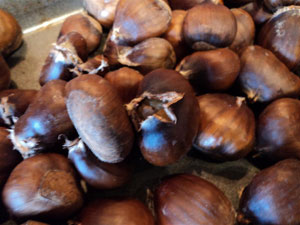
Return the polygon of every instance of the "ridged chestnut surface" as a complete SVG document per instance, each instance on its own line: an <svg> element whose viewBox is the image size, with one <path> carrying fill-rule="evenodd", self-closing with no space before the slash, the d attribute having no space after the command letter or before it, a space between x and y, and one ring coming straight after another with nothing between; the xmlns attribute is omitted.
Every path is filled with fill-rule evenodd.
<svg viewBox="0 0 300 225"><path fill-rule="evenodd" d="M300 181L299 177L300 171L300 161L295 159L288 159L280 162L271 167L268 168L261 171L256 175L248 186L244 190L240 202L238 219L241 224L274 225L295 225L300 224Z"/></svg>
<svg viewBox="0 0 300 225"><path fill-rule="evenodd" d="M188 11L186 16L184 20L183 31L184 38L186 42L192 49L197 50L206 50L218 48L225 47L229 46L234 40L237 30L237 25L235 17L229 9L223 5L218 5L211 3L204 3L194 7Z"/></svg>
<svg viewBox="0 0 300 225"><path fill-rule="evenodd" d="M207 51L200 51L196 52L191 55L187 56L177 65L176 70L186 78L191 84L197 92L212 91L223 91L231 87L231 86L239 75L240 67L240 62L239 58L237 54L231 50L227 48L222 48L224 49L219 49Z"/></svg>
<svg viewBox="0 0 300 225"><path fill-rule="evenodd" d="M35 218L52 219L67 218L83 206L83 196L77 182L75 172L68 159L61 155L52 153L47 154L41 154L22 161L13 171L4 187L2 194L2 198L5 205L12 215L19 218Z"/></svg>
<svg viewBox="0 0 300 225"><path fill-rule="evenodd" d="M300 94L300 78L293 73L270 51L259 46L248 46L243 52L241 56L241 69L240 74L238 78L242 91L246 93L247 97L254 102L256 101L263 102L269 102L276 99L283 97L298 97Z"/></svg>
<svg viewBox="0 0 300 225"><path fill-rule="evenodd" d="M183 156L186 152L190 150L193 141L196 135L198 128L199 117L198 116L199 110L196 98L192 88L186 79L184 79L177 71L162 69L157 69L146 75L140 85L138 97L134 99L127 105L127 109L136 129L139 133L139 143L142 154L147 161L155 165L164 166L173 163Z"/></svg>
<svg viewBox="0 0 300 225"><path fill-rule="evenodd" d="M300 121L300 101L296 99L287 98L283 98L275 101L266 107L259 117L257 135L257 150L268 157L273 160L281 160L287 158L296 158L300 159L300 147L299 143L300 137L300 129L299 125Z"/></svg>
<svg viewBox="0 0 300 225"><path fill-rule="evenodd" d="M165 180L160 184L155 193L155 208L159 225L198 225L202 224L219 225L235 225L235 211L231 203L221 190L211 183L194 175L184 174L173 176Z"/></svg>
<svg viewBox="0 0 300 225"><path fill-rule="evenodd" d="M138 200L134 199L123 199L119 200L107 199L101 199L90 203L83 209L79 216L79 220L81 225L138 225L154 225L154 219L151 213L147 207L143 203Z"/></svg>
<svg viewBox="0 0 300 225"><path fill-rule="evenodd" d="M258 38L258 44L268 49L274 53L288 68L292 70L296 70L300 68L300 10L300 6L289 6L291 7L286 7L277 11L269 21L264 25L260 31Z"/></svg>
<svg viewBox="0 0 300 225"><path fill-rule="evenodd" d="M39 152L44 150L62 146L62 141L58 139L59 135L63 134L71 138L76 132L67 112L64 96L66 82L61 80L55 80L49 82L40 89L35 98L29 106L24 114L19 118L11 132L11 139L15 147L22 155L25 158L29 157L38 153Z"/></svg>
<svg viewBox="0 0 300 225"><path fill-rule="evenodd" d="M117 91L108 81L101 77L96 75L79 76L71 81L66 85L66 104L69 115L78 133L83 141L96 156L103 162L114 163L121 162L130 152L133 144L134 136L133 130L128 117L126 111L123 107L121 99L118 95Z"/></svg>
<svg viewBox="0 0 300 225"><path fill-rule="evenodd" d="M214 158L222 160L235 160L246 156L252 149L254 145L255 135L255 120L253 112L247 107L243 98L235 97L225 94L207 94L197 97L200 109L199 120L200 118L198 135L194 142L194 146L200 151Z"/></svg>

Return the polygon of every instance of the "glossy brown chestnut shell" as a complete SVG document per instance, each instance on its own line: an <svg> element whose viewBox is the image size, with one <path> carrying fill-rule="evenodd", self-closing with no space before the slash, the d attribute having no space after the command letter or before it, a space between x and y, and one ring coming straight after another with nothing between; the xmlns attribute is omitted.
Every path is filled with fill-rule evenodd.
<svg viewBox="0 0 300 225"><path fill-rule="evenodd" d="M172 9L179 9L186 10L190 9L199 4L205 3L206 2L210 2L216 4L223 4L223 0L169 0L170 5Z"/></svg>
<svg viewBox="0 0 300 225"><path fill-rule="evenodd" d="M85 40L87 44L88 53L89 52L91 52L95 50L100 44L102 36L102 28L100 24L100 23L90 16L85 13L80 13L82 14L77 14L69 17L65 20L61 28L61 30L58 38L71 32L76 32L82 35Z"/></svg>
<svg viewBox="0 0 300 225"><path fill-rule="evenodd" d="M22 155L25 158L29 157L36 154L41 151L48 149L48 150L57 147L62 146L62 141L57 139L59 135L63 134L71 138L76 132L68 114L65 103L64 95L66 82L61 80L55 80L49 82L40 89L35 98L29 106L25 113L19 118L11 132L11 139L15 147Z"/></svg>
<svg viewBox="0 0 300 225"><path fill-rule="evenodd" d="M53 219L66 218L82 207L83 201L83 196L76 180L75 172L68 159L61 155L52 153L40 154L23 161L14 169L4 187L2 194L2 198L5 205L13 216L20 218L24 218L29 217L34 218Z"/></svg>
<svg viewBox="0 0 300 225"><path fill-rule="evenodd" d="M258 0L254 0L256 1L247 4L242 7L241 8L249 13L252 17L254 21L258 28L265 23L271 18L273 14L270 12L263 6L262 1Z"/></svg>
<svg viewBox="0 0 300 225"><path fill-rule="evenodd" d="M239 58L237 54L231 50L227 48L213 50L196 52L191 55L187 56L177 65L176 70L186 78L191 84L197 92L212 91L223 91L231 87L234 82L239 75L240 67L240 62Z"/></svg>
<svg viewBox="0 0 300 225"><path fill-rule="evenodd" d="M266 107L259 117L257 135L257 150L268 157L273 160L281 160L287 158L296 158L300 159L300 148L299 144L300 134L300 129L299 125L300 119L300 101L295 99L286 98L282 98L275 101Z"/></svg>
<svg viewBox="0 0 300 225"><path fill-rule="evenodd" d="M231 203L221 190L211 183L201 178L194 175L184 174L173 176L165 180L160 184L155 193L155 207L158 221L158 225L197 225L201 224L220 225L235 225L235 211Z"/></svg>
<svg viewBox="0 0 300 225"><path fill-rule="evenodd" d="M241 56L241 70L240 74L238 78L242 91L246 93L247 97L254 102L258 101L261 102L269 102L275 99L283 97L295 97L299 96L300 92L300 78L291 72L289 70L272 52L259 46L248 46L243 52Z"/></svg>
<svg viewBox="0 0 300 225"><path fill-rule="evenodd" d="M198 116L199 110L196 98L192 88L186 79L184 79L177 71L162 69L157 69L146 75L140 85L138 97L134 99L127 105L127 109L136 129L139 133L139 145L144 158L153 165L164 166L173 163L183 156L186 152L190 150L193 141L196 135L198 128L199 117Z"/></svg>
<svg viewBox="0 0 300 225"><path fill-rule="evenodd" d="M22 32L21 28L19 24L13 16L9 13L1 9L0 10L0 53L1 53L5 56L7 56L18 48L19 48L22 42Z"/></svg>
<svg viewBox="0 0 300 225"><path fill-rule="evenodd" d="M276 10L281 8L285 6L296 5L300 5L300 1L298 0L264 0L262 1L264 5L265 6L271 11L276 11Z"/></svg>
<svg viewBox="0 0 300 225"><path fill-rule="evenodd" d="M32 90L12 89L8 89L10 90L5 90L0 92L0 123L4 125L11 126L17 122L18 118L24 114L29 105L34 99L38 91L36 90Z"/></svg>
<svg viewBox="0 0 300 225"><path fill-rule="evenodd" d="M290 6L277 11L269 21L264 25L260 31L258 38L258 44L268 49L274 53L290 70L295 70L300 69L300 13L300 6Z"/></svg>
<svg viewBox="0 0 300 225"><path fill-rule="evenodd" d="M188 11L186 16L184 20L183 28L183 32L184 38L186 42L192 49L197 50L207 50L229 46L233 42L236 35L237 29L237 23L234 15L228 8L223 5L218 5L211 3L204 3L194 7Z"/></svg>
<svg viewBox="0 0 300 225"><path fill-rule="evenodd" d="M300 224L300 181L299 177L300 171L300 161L295 159L286 159L268 168L261 171L256 175L248 186L244 190L240 201L238 221L242 224L250 224L265 225L269 224L276 225L283 225Z"/></svg>
<svg viewBox="0 0 300 225"><path fill-rule="evenodd" d="M123 224L130 225L154 225L154 219L151 213L147 207L143 203L138 200L134 199L123 199L119 200L109 199L100 199L95 201L88 204L82 211L79 216L80 224L85 225L125 225Z"/></svg>
<svg viewBox="0 0 300 225"><path fill-rule="evenodd" d="M106 74L104 78L106 79L117 89L118 93L121 98L123 103L129 103L132 99L136 97L138 90L140 84L143 79L143 75L141 74L137 71L133 69L126 67L121 68L115 71L112 71Z"/></svg>
<svg viewBox="0 0 300 225"><path fill-rule="evenodd" d="M0 127L0 192L11 172L18 163L21 162L22 158L20 154L17 151L13 150L13 145L10 140L9 137L9 132L5 129L7 128Z"/></svg>
<svg viewBox="0 0 300 225"><path fill-rule="evenodd" d="M118 95L117 90L105 79L96 75L90 75L86 76L80 76L70 81L66 86L66 103L69 115L79 135L83 141L89 148L102 162L115 163L123 161L130 151L133 145L134 135L132 127L127 116L126 111L123 107L121 99Z"/></svg>
<svg viewBox="0 0 300 225"><path fill-rule="evenodd" d="M130 179L131 173L131 169L128 164L124 163L124 162L113 164L101 162L87 147L80 139L77 139L73 141L67 141L65 145L69 150L68 157L70 159L81 176L87 183L94 188L99 189L110 189L119 187L125 184ZM101 146L98 147L101 148Z"/></svg>
<svg viewBox="0 0 300 225"><path fill-rule="evenodd" d="M8 89L9 86L11 82L11 77L10 70L5 60L1 54L0 55L0 90L3 90Z"/></svg>
<svg viewBox="0 0 300 225"><path fill-rule="evenodd" d="M206 94L201 96L197 97L200 110L199 119L200 119L198 135L194 142L194 147L213 158L221 160L236 160L245 156L251 151L254 145L255 137L255 120L253 112L248 108L243 98L231 96L227 94Z"/></svg>

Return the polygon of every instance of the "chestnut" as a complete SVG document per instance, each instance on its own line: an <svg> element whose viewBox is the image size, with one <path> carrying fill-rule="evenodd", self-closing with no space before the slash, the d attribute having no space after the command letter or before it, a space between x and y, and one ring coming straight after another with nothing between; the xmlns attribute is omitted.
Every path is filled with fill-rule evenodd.
<svg viewBox="0 0 300 225"><path fill-rule="evenodd" d="M86 42L82 35L76 32L71 32L61 37L53 47L48 56L44 64L40 74L39 82L41 86L52 80L56 80L59 79L68 81L68 80L72 79L72 75L70 69L75 67L76 65L81 64L86 60L88 55Z"/></svg>
<svg viewBox="0 0 300 225"><path fill-rule="evenodd" d="M275 11L285 6L298 5L300 5L300 1L298 0L264 0L262 1L263 3L266 7L267 8L271 11Z"/></svg>
<svg viewBox="0 0 300 225"><path fill-rule="evenodd" d="M87 12L93 16L99 21L101 25L107 28L109 28L113 25L116 10L119 0L83 0L83 6L87 11Z"/></svg>
<svg viewBox="0 0 300 225"><path fill-rule="evenodd" d="M248 46L243 52L241 56L241 69L240 74L238 78L242 91L246 93L247 97L254 102L258 101L261 102L269 102L275 99L283 97L298 97L300 94L300 78L291 72L289 70L272 52L259 46Z"/></svg>
<svg viewBox="0 0 300 225"><path fill-rule="evenodd" d="M5 90L0 92L0 123L3 125L11 126L15 124L19 118L21 116L24 114L29 105L34 99L38 91L36 90L32 90L12 89L8 89L10 90Z"/></svg>
<svg viewBox="0 0 300 225"><path fill-rule="evenodd" d="M23 225L50 225L48 224L36 221L30 220L28 220L28 221L22 224Z"/></svg>
<svg viewBox="0 0 300 225"><path fill-rule="evenodd" d="M67 83L66 88L66 102L68 113L80 137L98 159L104 162L111 163L115 163L123 161L129 153L133 145L134 137L134 133L125 109L122 104L121 98L119 97L116 89L105 79L96 75L89 75L87 76L80 76Z"/></svg>
<svg viewBox="0 0 300 225"><path fill-rule="evenodd" d="M5 128L1 127L0 128L0 193L9 175L14 168L18 163L22 161L22 157L21 156L17 151L13 150L13 145L10 140L9 137L9 133Z"/></svg>
<svg viewBox="0 0 300 225"><path fill-rule="evenodd" d="M174 49L177 60L180 60L189 53L189 49L184 40L182 32L183 26L183 22L187 12L183 10L175 10L173 11L172 12L172 18L171 23L168 29L163 36L166 40L170 42Z"/></svg>
<svg viewBox="0 0 300 225"><path fill-rule="evenodd" d="M262 27L258 36L258 44L267 49L271 51L291 70L295 71L300 68L300 44L299 46L300 38L300 6L289 6L291 7L286 7L277 11L269 21Z"/></svg>
<svg viewBox="0 0 300 225"><path fill-rule="evenodd" d="M298 126L300 118L300 101L296 99L287 98L283 98L275 101L266 107L264 111L260 114L258 123L257 136L257 151L265 155L272 160L281 160L287 158L296 158L300 159L300 148L299 144L300 132L300 127Z"/></svg>
<svg viewBox="0 0 300 225"><path fill-rule="evenodd" d="M68 115L65 103L64 93L66 82L61 80L55 80L49 82L40 89L36 96L27 109L25 113L19 118L11 132L10 136L15 148L21 153L24 158L26 158L36 154L41 151L52 149L52 148L62 146L62 141L58 140L59 134L64 134L69 137L73 137L76 132L72 123Z"/></svg>
<svg viewBox="0 0 300 225"><path fill-rule="evenodd" d="M177 9L187 10L192 8L197 5L200 4L207 2L210 2L216 4L223 4L223 0L169 0L171 8L174 10Z"/></svg>
<svg viewBox="0 0 300 225"><path fill-rule="evenodd" d="M46 154L40 154L22 161L11 173L8 180L5 185L2 194L2 198L5 205L11 214L15 217L22 218L57 219L67 218L83 206L83 198L81 190L77 181L75 172L67 158L61 155L53 153L48 153Z"/></svg>
<svg viewBox="0 0 300 225"><path fill-rule="evenodd" d="M242 7L241 8L249 13L252 17L254 21L258 28L262 25L266 23L272 16L272 13L267 10L264 6L261 0L255 0L255 1L247 4Z"/></svg>
<svg viewBox="0 0 300 225"><path fill-rule="evenodd" d="M113 71L112 71L106 74L104 78L108 80L117 90L119 95L122 100L123 103L128 103L133 99L136 97L138 90L140 82L143 80L143 75L141 74L137 71L133 69L127 67L123 67L117 70Z"/></svg>
<svg viewBox="0 0 300 225"><path fill-rule="evenodd" d="M22 43L22 31L20 26L16 19L9 13L6 11L2 9L0 9L0 53L1 53L5 56L9 55L10 54L14 51L19 48Z"/></svg>
<svg viewBox="0 0 300 225"><path fill-rule="evenodd" d="M135 225L154 225L154 219L150 211L143 203L138 200L134 199L118 199L120 200L112 199L99 199L88 204L82 211L79 216L79 223L82 225Z"/></svg>
<svg viewBox="0 0 300 225"><path fill-rule="evenodd" d="M227 48L213 50L196 52L191 55L187 56L177 65L176 70L186 78L191 84L197 92L210 91L223 91L229 89L237 78L239 74L240 68L240 60L237 54L231 50Z"/></svg>
<svg viewBox="0 0 300 225"><path fill-rule="evenodd" d="M11 77L10 70L5 60L1 54L0 52L0 90L3 90L8 89L9 86L11 82ZM1 12L0 10L0 14L1 16Z"/></svg>
<svg viewBox="0 0 300 225"><path fill-rule="evenodd" d="M197 176L188 174L181 174L179 175L174 175L166 179L160 184L155 193L155 208L157 216L158 225L197 225L201 224L220 225L235 225L235 211L231 203L221 190L220 190L213 184Z"/></svg>
<svg viewBox="0 0 300 225"><path fill-rule="evenodd" d="M250 14L244 10L240 8L235 8L237 9L231 9L231 10L235 17L237 22L237 32L234 40L230 46L228 47L231 49L236 52L236 53L241 54L245 47L252 45L255 35L255 24Z"/></svg>
<svg viewBox="0 0 300 225"><path fill-rule="evenodd" d="M300 161L295 159L286 159L268 168L261 171L256 175L248 186L244 190L241 197L240 202L238 220L241 224L250 224L264 225L268 224L277 225L283 225L300 224L300 181L299 177L300 171Z"/></svg>
<svg viewBox="0 0 300 225"><path fill-rule="evenodd" d="M136 67L144 74L156 69L161 68L172 69L175 65L176 61L176 57L173 46L166 40L162 38L149 38L136 45L133 47L122 47L119 51L118 58L118 62L122 64L127 66Z"/></svg>
<svg viewBox="0 0 300 225"><path fill-rule="evenodd" d="M65 20L61 28L60 33L58 37L58 39L62 36L67 34L71 32L76 32L82 35L82 36L85 40L87 44L87 49L89 53L95 50L100 44L102 36L102 28L100 24L100 23L90 16L84 13L80 13L82 14L77 14L69 17Z"/></svg>
<svg viewBox="0 0 300 225"><path fill-rule="evenodd" d="M200 110L199 119L200 119L199 126L199 130L197 136L193 144L195 148L213 158L224 161L225 160L236 160L245 156L251 151L254 145L255 135L255 120L253 112L248 108L243 98L239 97L234 97L227 94L206 94L201 96L197 97Z"/></svg>
<svg viewBox="0 0 300 225"><path fill-rule="evenodd" d="M109 68L108 59L102 55L100 54L101 55L97 55L87 60L85 63L79 64L76 65L75 68L70 70L75 76L79 76L83 74L97 74L101 76L105 75L109 70Z"/></svg>
<svg viewBox="0 0 300 225"><path fill-rule="evenodd" d="M71 141L67 140L64 146L69 149L68 158L70 159L81 176L87 183L94 188L99 189L110 189L119 187L125 184L129 180L131 173L131 168L127 164L123 162L115 164L105 163L100 161L87 147L80 139L75 139L77 140ZM98 147L101 148L101 146Z"/></svg>
<svg viewBox="0 0 300 225"><path fill-rule="evenodd" d="M134 124L139 136L139 146L144 158L153 165L160 166L164 166L175 162L190 150L193 141L196 136L198 130L199 114L199 107L194 93L192 88L186 79L181 76L178 72L172 70L162 69L157 69L146 75L141 83L139 88L138 97L134 99L126 106L129 114Z"/></svg>
<svg viewBox="0 0 300 225"><path fill-rule="evenodd" d="M228 8L223 5L218 5L211 3L203 3L192 8L187 11L187 14L184 20L183 28L183 32L184 38L186 42L192 49L197 50L209 50L217 48L227 47L233 42L236 35L237 29L237 23L234 15Z"/></svg>

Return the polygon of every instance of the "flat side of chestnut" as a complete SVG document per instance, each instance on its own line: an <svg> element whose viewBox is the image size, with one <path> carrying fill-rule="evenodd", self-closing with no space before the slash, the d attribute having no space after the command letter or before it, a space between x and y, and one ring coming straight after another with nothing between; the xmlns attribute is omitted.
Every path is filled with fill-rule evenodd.
<svg viewBox="0 0 300 225"><path fill-rule="evenodd" d="M199 110L196 98L192 88L186 80L176 71L163 69L157 69L146 75L140 85L138 97L132 101L127 105L127 109L138 132L139 130L140 146L141 152L146 160L151 163L158 166L164 166L173 163L183 156L186 152L190 150L193 141L196 135L198 128L199 117L198 116Z"/></svg>
<svg viewBox="0 0 300 225"><path fill-rule="evenodd" d="M66 103L69 115L77 131L84 142L99 159L104 162L113 163L121 162L130 152L133 144L134 136L133 130L128 117L116 90L108 81L101 77L96 75L89 75L87 76L80 76L70 81L66 86Z"/></svg>

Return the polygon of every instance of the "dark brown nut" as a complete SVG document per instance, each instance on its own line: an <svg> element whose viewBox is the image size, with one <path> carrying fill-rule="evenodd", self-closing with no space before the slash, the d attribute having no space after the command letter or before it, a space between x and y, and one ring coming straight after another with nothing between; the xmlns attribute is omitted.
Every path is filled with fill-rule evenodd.
<svg viewBox="0 0 300 225"><path fill-rule="evenodd" d="M100 54L95 56L84 63L76 65L75 68L70 70L75 76L79 76L83 74L97 74L101 76L104 76L109 70L109 66L108 59L104 57L104 56Z"/></svg>
<svg viewBox="0 0 300 225"><path fill-rule="evenodd" d="M223 91L229 89L232 85L238 76L240 71L240 61L238 55L234 52L227 48L222 48L224 49L219 49L207 51L196 52L191 55L184 58L179 64L176 69L181 75L189 81L196 91L200 93L206 91Z"/></svg>
<svg viewBox="0 0 300 225"><path fill-rule="evenodd" d="M163 34L163 38L164 38L171 43L174 49L176 55L177 61L181 60L183 57L189 54L190 50L186 44L185 44L182 32L183 28L183 22L187 12L183 10L176 10L172 11L172 18L171 23L168 29L164 35Z"/></svg>
<svg viewBox="0 0 300 225"><path fill-rule="evenodd" d="M238 220L241 224L251 224L264 225L268 224L277 225L283 225L300 224L300 181L299 177L300 171L300 161L293 159L287 159L259 172L253 179L249 185L244 190L240 202Z"/></svg>
<svg viewBox="0 0 300 225"><path fill-rule="evenodd" d="M254 21L257 26L257 28L265 23L272 17L272 13L271 13L263 6L262 1L258 0L254 0L256 1L247 4L242 7L241 8L249 13L252 17Z"/></svg>
<svg viewBox="0 0 300 225"><path fill-rule="evenodd" d="M5 205L13 216L18 218L22 218L57 219L67 218L83 206L83 197L77 181L75 178L75 172L68 159L61 155L52 153L47 154L41 154L22 161L12 172L4 187L2 194L2 198Z"/></svg>
<svg viewBox="0 0 300 225"><path fill-rule="evenodd" d="M108 81L101 77L96 75L89 75L87 76L80 76L70 81L66 86L66 103L69 115L80 137L98 159L104 162L111 163L115 163L123 161L132 149L134 138L134 133L125 109L123 107L121 99L118 95L117 91Z"/></svg>
<svg viewBox="0 0 300 225"><path fill-rule="evenodd" d="M300 78L291 72L289 70L272 52L268 50L258 46L248 46L244 51L241 56L241 70L240 74L238 78L243 92L245 92L248 98L254 102L258 101L261 102L269 102L275 99L283 97L298 97L300 94Z"/></svg>
<svg viewBox="0 0 300 225"><path fill-rule="evenodd" d="M10 140L9 137L9 132L5 129L7 128L0 127L0 193L5 183L11 172L17 164L21 162L22 161L22 157L21 156L17 151L13 150L13 145Z"/></svg>
<svg viewBox="0 0 300 225"><path fill-rule="evenodd" d="M296 158L300 159L300 148L299 144L300 132L300 128L298 125L300 121L300 101L295 99L286 98L282 98L273 102L269 105L264 110L259 117L258 127L257 134L257 150L264 155L266 155L269 159L274 160L281 160L287 158Z"/></svg>
<svg viewBox="0 0 300 225"><path fill-rule="evenodd" d="M81 139L77 139L73 141L66 141L65 147L69 148L69 152L68 156L81 176L88 184L94 188L99 189L110 189L119 187L123 185L128 182L131 176L131 169L128 164L123 162L115 164L105 163L100 161L84 144ZM98 147L101 148L101 146Z"/></svg>
<svg viewBox="0 0 300 225"><path fill-rule="evenodd" d="M32 90L12 89L8 89L10 90L5 90L0 92L0 124L10 126L14 125L16 123L20 116L22 116L25 112L29 105L34 99L38 91L36 90Z"/></svg>
<svg viewBox="0 0 300 225"><path fill-rule="evenodd" d="M199 107L193 90L189 83L176 71L163 69L158 69L146 75L140 85L138 97L130 102L127 106L128 113L131 117L136 129L139 133L139 145L144 158L153 165L164 166L175 162L190 150L193 141L196 136L198 130L199 114Z"/></svg>
<svg viewBox="0 0 300 225"><path fill-rule="evenodd" d="M100 23L103 27L109 28L111 27L114 21L116 9L118 4L119 0L83 0L83 6L88 12L90 14L96 18Z"/></svg>
<svg viewBox="0 0 300 225"><path fill-rule="evenodd" d="M236 160L245 156L253 149L255 138L255 120L253 112L248 108L243 99L245 98L235 97L225 94L207 94L197 97L200 109L199 120L200 118L198 135L194 142L194 147L205 154L209 155L212 158L224 161L227 160Z"/></svg>
<svg viewBox="0 0 300 225"><path fill-rule="evenodd" d="M235 17L237 22L237 32L234 40L230 46L228 47L231 49L236 52L236 53L241 54L245 47L246 47L253 44L254 39L255 35L255 25L251 15L244 10L240 8L235 8L237 9L231 9L231 10Z"/></svg>
<svg viewBox="0 0 300 225"><path fill-rule="evenodd" d="M147 207L143 203L138 200L132 199L115 200L109 199L101 199L88 204L82 211L79 217L80 224L85 225L125 225L123 224L130 225L154 225L154 219L151 213Z"/></svg>
<svg viewBox="0 0 300 225"><path fill-rule="evenodd" d="M62 145L63 141L58 139L59 134L64 134L70 138L76 133L72 123L68 115L65 103L64 95L66 82L61 80L55 80L49 82L40 89L35 98L29 106L24 115L19 118L14 128L11 132L11 139L16 149L26 158L36 154L41 151L48 150Z"/></svg>
<svg viewBox="0 0 300 225"><path fill-rule="evenodd" d="M30 220L28 220L28 221L22 224L23 225L50 225L48 224L36 221Z"/></svg>
<svg viewBox="0 0 300 225"><path fill-rule="evenodd" d="M117 90L119 95L122 100L123 103L128 103L133 99L136 97L140 83L143 79L143 76L137 71L136 70L125 67L121 68L121 69L107 73L104 78L108 80Z"/></svg>
<svg viewBox="0 0 300 225"><path fill-rule="evenodd" d="M197 176L186 174L182 174L180 175L176 175L164 180L157 189L155 193L155 200L156 212L158 220L158 225L198 225L202 224L219 225L235 225L235 211L231 203L221 190L211 183Z"/></svg>
<svg viewBox="0 0 300 225"><path fill-rule="evenodd" d="M102 36L102 28L98 21L84 13L74 15L67 18L64 22L61 28L61 30L58 38L71 32L76 32L82 35L82 36L85 40L87 44L87 48L88 52L91 52L95 50L100 44Z"/></svg>
<svg viewBox="0 0 300 225"><path fill-rule="evenodd" d="M218 5L210 3L204 3L194 7L188 11L186 16L184 20L183 31L184 38L186 42L192 49L197 50L207 50L229 46L233 42L236 35L237 29L237 23L234 15L228 8L223 5Z"/></svg>
<svg viewBox="0 0 300 225"><path fill-rule="evenodd" d="M256 0L224 0L224 5L230 8L236 8L242 6L243 6Z"/></svg>
<svg viewBox="0 0 300 225"><path fill-rule="evenodd" d="M275 11L285 6L298 5L300 5L300 1L298 0L264 0L262 1L264 5L265 6L271 11Z"/></svg>
<svg viewBox="0 0 300 225"><path fill-rule="evenodd" d="M0 10L0 54L2 53L5 57L14 51L19 48L22 42L22 32L21 28L19 24L13 16L9 13L1 9Z"/></svg>
<svg viewBox="0 0 300 225"><path fill-rule="evenodd" d="M210 2L216 4L223 4L223 0L169 0L171 8L174 10L177 9L187 10L192 8L197 5L200 4L207 2Z"/></svg>
<svg viewBox="0 0 300 225"><path fill-rule="evenodd" d="M124 47L120 48L118 56L118 61L122 64L128 66L135 67L139 70L144 74L156 69L163 68L170 69L174 68L176 61L176 57L173 46L166 40L162 38L150 38L132 47Z"/></svg>
<svg viewBox="0 0 300 225"><path fill-rule="evenodd" d="M265 48L266 48L273 52L289 69L295 71L300 68L300 12L300 6L290 6L277 11L269 21L264 25L260 31L258 38L258 44Z"/></svg>
<svg viewBox="0 0 300 225"><path fill-rule="evenodd" d="M10 70L5 60L0 53L0 90L3 90L8 89L9 86L11 82L11 77ZM0 10L0 16L1 14L1 8ZM1 28L1 24L0 26ZM1 29L0 31L1 33Z"/></svg>
<svg viewBox="0 0 300 225"><path fill-rule="evenodd" d="M87 49L86 42L82 35L76 32L70 32L60 38L57 42L57 44L54 44L52 49L49 54L44 64L40 75L39 82L41 86L52 80L57 80L59 79L68 81L68 80L72 79L72 74L70 71L70 69L74 68L76 65L81 64L87 59L88 54Z"/></svg>

